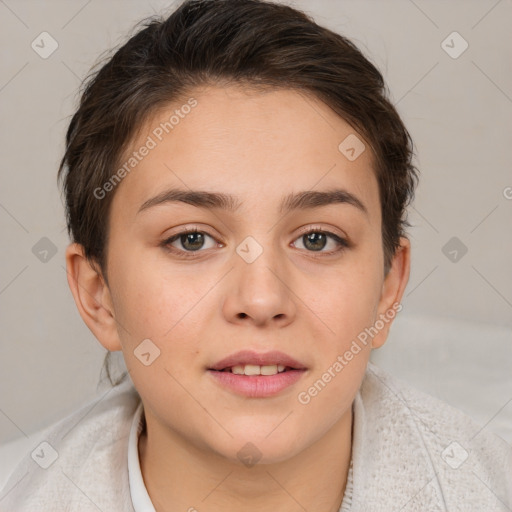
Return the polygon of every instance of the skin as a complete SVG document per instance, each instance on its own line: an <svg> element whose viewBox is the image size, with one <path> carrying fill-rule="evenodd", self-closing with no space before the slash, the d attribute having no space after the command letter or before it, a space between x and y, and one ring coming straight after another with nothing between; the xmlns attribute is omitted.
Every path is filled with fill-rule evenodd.
<svg viewBox="0 0 512 512"><path fill-rule="evenodd" d="M108 286L97 268L86 261L81 246L70 243L66 253L69 285L83 320L106 349L121 352L144 405L147 426L138 443L143 479L157 511L231 511L338 511L343 497L351 455L352 403L363 378L371 349L383 346L392 320L307 404L300 404L297 397L323 375L361 332L400 301L409 277L410 243L404 237L385 276L379 195L369 146L355 161L349 161L337 147L354 129L319 100L291 90L251 91L233 87L211 87L193 91L198 103L115 189L111 211L107 266ZM270 398L247 398L220 387L205 370L219 360L241 349L280 350L304 363L308 369L297 383ZM208 209L177 202L161 204L137 213L141 204L168 188L230 193L241 202L237 212ZM367 209L367 214L350 204L335 204L282 214L277 211L282 197L294 192L343 188L358 197ZM325 246L308 243L299 229L308 227L326 230L349 240L350 246L338 252L339 244L329 237ZM182 245L179 238L171 244L176 254L159 245L173 234L195 227L207 235L203 244ZM157 125L182 104L165 106L142 127L130 150L139 148ZM247 263L235 250L248 235L254 238L264 251L253 263ZM147 337L161 350L160 356L145 367L133 352ZM244 466L236 455L248 441L257 447L262 457L253 467ZM192 259L178 257L188 249Z"/></svg>

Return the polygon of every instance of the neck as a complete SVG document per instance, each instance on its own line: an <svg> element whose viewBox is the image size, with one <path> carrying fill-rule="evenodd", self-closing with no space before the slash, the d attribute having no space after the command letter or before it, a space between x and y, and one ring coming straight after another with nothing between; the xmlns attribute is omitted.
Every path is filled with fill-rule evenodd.
<svg viewBox="0 0 512 512"><path fill-rule="evenodd" d="M189 441L156 423L150 424L149 433L145 428L139 437L139 458L144 482L157 512L204 512L226 512L242 510L249 512L269 512L277 510L281 512L295 512L300 509L321 512L338 512L344 495L351 457L353 411L350 407L346 414L321 438L312 445L292 458L273 464L259 464L249 467L235 463L212 452L206 452L191 446Z"/></svg>

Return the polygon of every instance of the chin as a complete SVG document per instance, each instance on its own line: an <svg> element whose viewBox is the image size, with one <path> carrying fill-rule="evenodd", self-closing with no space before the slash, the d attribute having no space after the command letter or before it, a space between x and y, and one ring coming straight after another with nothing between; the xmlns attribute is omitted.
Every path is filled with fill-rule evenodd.
<svg viewBox="0 0 512 512"><path fill-rule="evenodd" d="M237 463L241 463L247 467L251 467L256 464L273 464L285 461L295 456L308 446L303 445L305 439L297 432L292 432L289 430L284 430L278 434L277 430L268 435L271 430L261 430L253 435L247 432L241 433L227 440L227 446L221 447L220 453L225 457Z"/></svg>

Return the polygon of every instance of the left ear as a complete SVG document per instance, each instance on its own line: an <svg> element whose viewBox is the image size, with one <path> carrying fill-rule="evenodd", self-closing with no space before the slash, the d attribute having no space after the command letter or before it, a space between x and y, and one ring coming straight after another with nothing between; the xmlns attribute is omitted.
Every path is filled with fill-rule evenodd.
<svg viewBox="0 0 512 512"><path fill-rule="evenodd" d="M400 237L400 244L393 257L389 271L384 280L381 296L377 310L377 316L375 321L384 324L379 330L372 340L372 348L380 348L386 340L389 332L390 327L397 313L402 307L400 302L409 279L410 269L410 241L404 237Z"/></svg>

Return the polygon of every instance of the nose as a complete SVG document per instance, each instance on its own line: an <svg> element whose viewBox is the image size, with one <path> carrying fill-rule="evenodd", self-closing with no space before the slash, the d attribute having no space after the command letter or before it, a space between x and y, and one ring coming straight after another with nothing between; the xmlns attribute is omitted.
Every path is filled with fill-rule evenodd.
<svg viewBox="0 0 512 512"><path fill-rule="evenodd" d="M268 325L282 328L294 321L296 314L296 308L290 274L280 262L273 251L269 248L265 248L261 254L252 262L247 261L236 252L233 256L235 267L229 274L229 280L223 305L223 314L230 323L249 324L260 327Z"/></svg>

